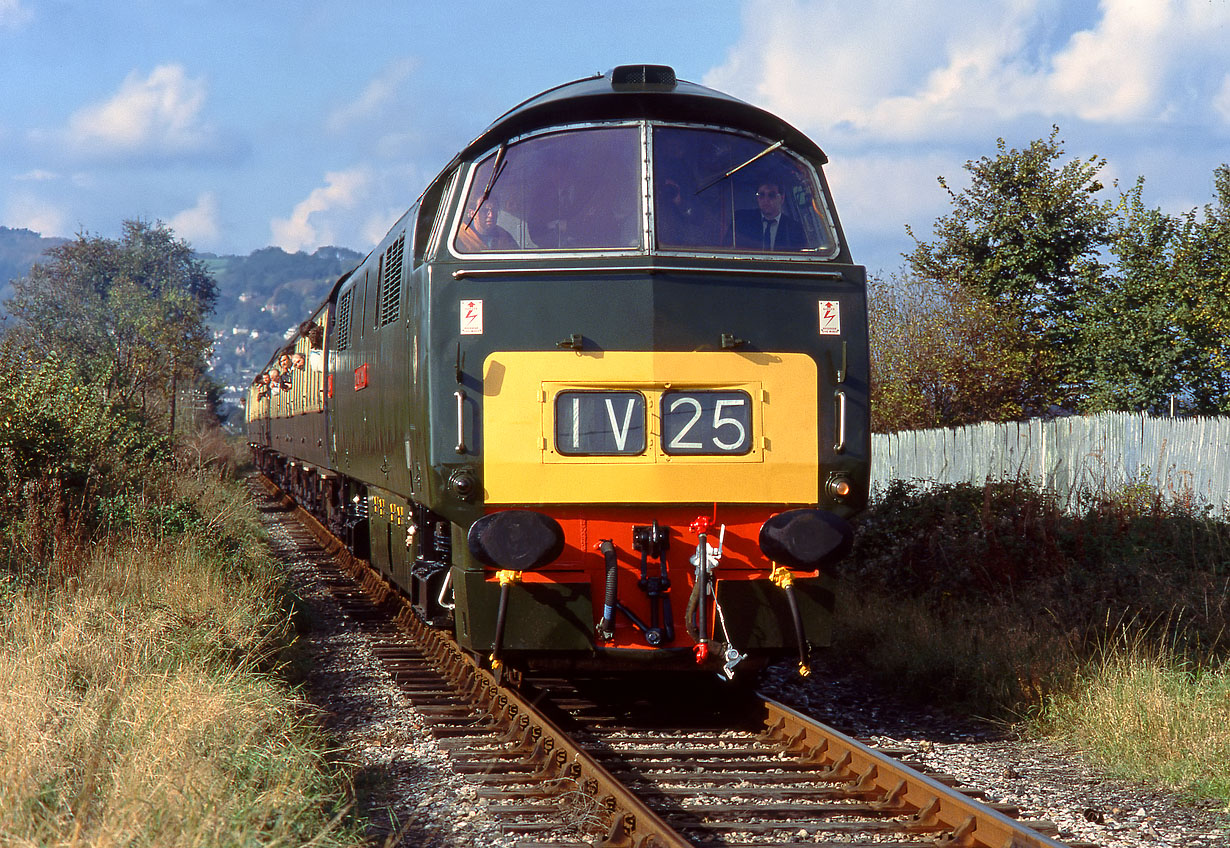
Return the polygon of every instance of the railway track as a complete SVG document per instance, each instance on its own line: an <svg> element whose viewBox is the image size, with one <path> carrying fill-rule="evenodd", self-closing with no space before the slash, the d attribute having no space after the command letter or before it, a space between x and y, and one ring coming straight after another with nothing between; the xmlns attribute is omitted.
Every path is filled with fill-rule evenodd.
<svg viewBox="0 0 1230 848"><path fill-rule="evenodd" d="M632 691L620 691L609 682L512 675L502 681L457 648L447 635L423 624L388 583L353 557L307 513L294 507L295 518L333 558L321 567L330 592L351 618L368 623L376 657L414 705L458 771L466 775L506 833L518 835L524 848L576 848L595 844L612 848L681 848L700 845L845 846L953 846L957 848L1057 848L1053 824L1016 821L1014 808L991 804L960 789L950 777L911 770L895 758L905 753L868 746L773 700L756 696L722 697L720 690L683 692L663 681L644 681ZM284 497L266 481L272 497Z"/></svg>

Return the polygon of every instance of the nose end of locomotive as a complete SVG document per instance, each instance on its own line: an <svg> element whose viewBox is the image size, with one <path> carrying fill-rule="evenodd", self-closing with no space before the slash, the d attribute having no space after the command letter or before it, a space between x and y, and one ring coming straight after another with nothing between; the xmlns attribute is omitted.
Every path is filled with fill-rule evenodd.
<svg viewBox="0 0 1230 848"><path fill-rule="evenodd" d="M474 522L468 533L467 540L469 551L478 561L491 568L519 571L534 570L559 558L564 546L564 533L559 523L548 515L530 510L507 510L486 515Z"/></svg>
<svg viewBox="0 0 1230 848"><path fill-rule="evenodd" d="M847 521L825 510L803 508L785 511L773 516L763 524L759 536L759 548L770 560L800 570L830 569L851 551L853 540L853 529Z"/></svg>

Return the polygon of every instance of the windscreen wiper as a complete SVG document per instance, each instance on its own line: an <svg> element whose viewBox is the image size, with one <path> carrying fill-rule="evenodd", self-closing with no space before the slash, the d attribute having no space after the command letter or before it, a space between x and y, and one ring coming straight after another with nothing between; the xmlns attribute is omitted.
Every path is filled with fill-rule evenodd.
<svg viewBox="0 0 1230 848"><path fill-rule="evenodd" d="M694 193L697 194L730 177L744 168L784 145L784 140L773 143L752 157L741 164L701 185Z"/></svg>
<svg viewBox="0 0 1230 848"><path fill-rule="evenodd" d="M480 208L488 199L494 185L501 174L506 162L507 142L502 142L497 151L491 175L465 226L470 227Z"/></svg>

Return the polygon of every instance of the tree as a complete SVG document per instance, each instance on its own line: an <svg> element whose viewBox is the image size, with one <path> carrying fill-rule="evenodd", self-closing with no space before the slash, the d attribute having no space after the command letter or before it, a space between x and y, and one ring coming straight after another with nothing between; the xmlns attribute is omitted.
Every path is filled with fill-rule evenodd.
<svg viewBox="0 0 1230 848"><path fill-rule="evenodd" d="M108 502L129 497L160 478L171 455L172 434L165 418L177 378L194 378L204 372L211 338L204 322L217 294L213 282L193 257L189 247L163 226L128 220L118 241L84 235L48 251L48 260L14 283L15 296L6 304L17 322L0 342L0 543L8 540L7 552L0 547L0 568L75 561L80 539L108 522Z"/></svg>
<svg viewBox="0 0 1230 848"><path fill-rule="evenodd" d="M1172 395L1186 411L1210 414L1230 411L1230 167L1223 165L1214 174L1218 202L1178 217L1142 204L1143 178L1120 199L1109 249L1116 260L1102 279L1096 297L1090 298L1083 318L1080 354L1086 369L1087 396L1082 407L1087 411L1137 410L1159 414L1167 411Z"/></svg>
<svg viewBox="0 0 1230 848"><path fill-rule="evenodd" d="M1047 349L1030 345L1021 336L1023 321L1012 310L992 307L982 295L949 282L906 278L885 281L872 279L869 294L872 376L872 428L877 432L966 424L986 420L1010 420L1036 413L1046 405L1055 358Z"/></svg>
<svg viewBox="0 0 1230 848"><path fill-rule="evenodd" d="M935 241L923 242L910 231L917 247L904 257L916 278L982 295L992 309L1009 311L1021 321L1020 333L1013 333L1018 355L1027 359L1049 352L1055 358L1054 383L1050 392L1053 400L1073 407L1079 394L1076 349L1083 307L1103 271L1098 254L1108 241L1114 206L1095 197L1104 188L1097 175L1106 162L1098 157L1061 163L1064 151L1055 126L1049 138L1036 140L1023 150L1009 149L1002 138L997 141L998 155L965 163L972 180L969 187L957 194L942 176L939 181L952 199L953 211L935 221Z"/></svg>
<svg viewBox="0 0 1230 848"><path fill-rule="evenodd" d="M103 385L104 400L138 404L151 412L169 409L175 380L204 374L212 338L204 321L217 298L216 286L188 246L163 225L126 220L119 241L81 234L74 240L48 251L49 261L34 266L27 277L14 281L15 295L6 306L18 322L9 335L36 361L55 354L84 381Z"/></svg>
<svg viewBox="0 0 1230 848"><path fill-rule="evenodd" d="M1230 165L1223 164L1214 171L1215 203L1205 206L1203 218L1198 219L1195 209L1183 218L1173 271L1182 301L1188 306L1189 324L1188 329L1196 360L1187 377L1184 392L1189 395L1193 411L1230 413Z"/></svg>
<svg viewBox="0 0 1230 848"><path fill-rule="evenodd" d="M977 408L989 419L1045 413L1057 405L1070 411L1130 410L1163 413L1175 397L1186 412L1230 413L1230 165L1214 171L1215 202L1180 217L1144 206L1142 178L1116 202L1100 200L1102 158L1066 160L1056 127L1050 136L1017 151L999 139L997 155L966 163L971 185L958 193L941 177L953 210L935 221L933 241L915 240L915 249L904 257L915 286L927 291L930 308L907 320L896 303L884 307L897 326L880 322L889 339L875 364L883 380L905 380L900 386L879 385L881 426L923 426L961 423ZM1004 348L967 343L974 336L971 309L994 313L984 318ZM994 375L968 357L977 350L1006 369ZM963 380L980 373L986 392ZM1021 379L1016 391L1006 391L1004 379Z"/></svg>
<svg viewBox="0 0 1230 848"><path fill-rule="evenodd" d="M1120 199L1108 249L1116 261L1101 278L1096 297L1090 297L1083 310L1079 348L1083 383L1086 388L1082 411L1137 410L1158 414L1166 411L1170 395L1183 391L1185 373L1192 367L1196 352L1189 330L1191 326L1191 305L1180 296L1182 289L1174 273L1184 229L1183 222L1157 209L1146 208L1142 202L1143 178Z"/></svg>

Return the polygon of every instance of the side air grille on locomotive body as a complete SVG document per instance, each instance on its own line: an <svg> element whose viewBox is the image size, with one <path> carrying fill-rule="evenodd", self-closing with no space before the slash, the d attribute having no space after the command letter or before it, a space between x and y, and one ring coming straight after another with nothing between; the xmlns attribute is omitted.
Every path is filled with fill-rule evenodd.
<svg viewBox="0 0 1230 848"><path fill-rule="evenodd" d="M396 321L399 317L399 309L403 266L404 232L386 251L383 264L384 276L381 287L380 326L382 327Z"/></svg>
<svg viewBox="0 0 1230 848"><path fill-rule="evenodd" d="M337 330L338 334L337 351L347 350L350 345L351 323L351 305L354 289L352 288L344 293L341 298L338 307Z"/></svg>

